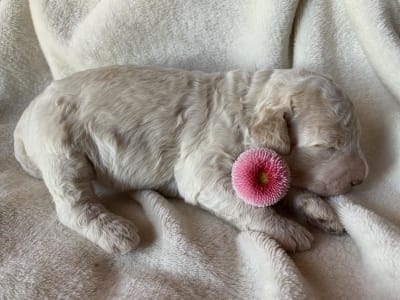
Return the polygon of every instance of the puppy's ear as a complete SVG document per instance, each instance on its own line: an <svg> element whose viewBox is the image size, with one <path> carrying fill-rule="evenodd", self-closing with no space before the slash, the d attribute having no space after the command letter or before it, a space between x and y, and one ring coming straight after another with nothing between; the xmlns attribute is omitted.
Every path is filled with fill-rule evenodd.
<svg viewBox="0 0 400 300"><path fill-rule="evenodd" d="M266 108L263 108L260 112L258 118L255 123L250 129L250 136L254 141L257 146L269 148L273 150L282 155L286 155L290 153L290 141L287 122L285 118L285 111Z"/></svg>

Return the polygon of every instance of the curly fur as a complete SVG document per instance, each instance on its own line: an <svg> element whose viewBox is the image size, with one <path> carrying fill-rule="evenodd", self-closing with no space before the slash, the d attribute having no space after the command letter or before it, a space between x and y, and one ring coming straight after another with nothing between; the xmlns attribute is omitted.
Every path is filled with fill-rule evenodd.
<svg viewBox="0 0 400 300"><path fill-rule="evenodd" d="M109 212L98 202L90 181L97 179L124 190L137 190L150 189L178 193L189 203L201 206L240 229L265 233L274 238L288 250L303 250L310 247L312 236L305 228L279 215L271 208L258 208L247 205L236 196L231 186L230 173L233 162L242 151L254 147L269 147L286 156L293 173L292 186L322 195L339 194L348 191L351 186L359 183L366 177L367 167L359 146L359 126L350 101L329 78L303 70L267 70L250 73L235 71L224 73L207 73L149 67L115 66L81 72L53 83L29 105L20 120L14 133L16 158L27 172L34 176L43 178L53 198L60 221L109 252L126 252L136 247L140 239L135 226L130 222ZM326 211L324 204L311 210L304 204L304 196L292 197L293 208L305 209L308 218L318 214L318 207Z"/></svg>

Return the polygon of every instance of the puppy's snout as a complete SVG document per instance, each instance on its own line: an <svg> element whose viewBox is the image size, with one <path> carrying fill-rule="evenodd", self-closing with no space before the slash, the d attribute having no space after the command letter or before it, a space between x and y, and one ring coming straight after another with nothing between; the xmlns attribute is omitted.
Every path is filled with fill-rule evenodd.
<svg viewBox="0 0 400 300"><path fill-rule="evenodd" d="M367 167L367 165L364 159L359 157L358 157L353 160L353 166L352 171L353 175L351 179L351 185L354 186L358 185L362 183L366 177L368 172Z"/></svg>

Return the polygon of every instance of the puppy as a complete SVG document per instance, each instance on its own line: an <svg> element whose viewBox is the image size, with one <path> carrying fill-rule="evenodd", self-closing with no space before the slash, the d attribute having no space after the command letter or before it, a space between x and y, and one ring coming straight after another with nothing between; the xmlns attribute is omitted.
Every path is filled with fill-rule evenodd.
<svg viewBox="0 0 400 300"><path fill-rule="evenodd" d="M232 188L230 173L233 162L243 150L256 147L268 147L285 156L291 169L293 190L289 196L291 205L316 224L327 230L340 231L341 226L331 208L318 195L327 196L348 192L352 185L360 184L367 174L367 166L359 145L360 130L351 102L331 80L318 74L302 70L283 70L248 72L207 73L149 67L114 66L80 72L52 83L28 106L17 125L14 134L16 158L30 175L43 179L53 198L59 219L64 224L87 238L108 252L126 253L138 246L139 238L134 224L108 211L98 200L91 185L93 179L111 183L120 190L161 190L178 193L187 203L200 206L242 230L261 232L277 240L284 248L292 251L309 249L313 237L304 227L277 214L272 207L258 208L247 205L236 196Z"/></svg>

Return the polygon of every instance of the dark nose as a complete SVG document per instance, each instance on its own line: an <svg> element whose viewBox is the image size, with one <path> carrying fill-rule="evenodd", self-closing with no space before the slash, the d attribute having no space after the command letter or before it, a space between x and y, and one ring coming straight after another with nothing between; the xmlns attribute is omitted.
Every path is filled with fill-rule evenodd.
<svg viewBox="0 0 400 300"><path fill-rule="evenodd" d="M357 179L359 180L353 180L351 183L352 186L355 186L360 184L364 181L361 179Z"/></svg>

